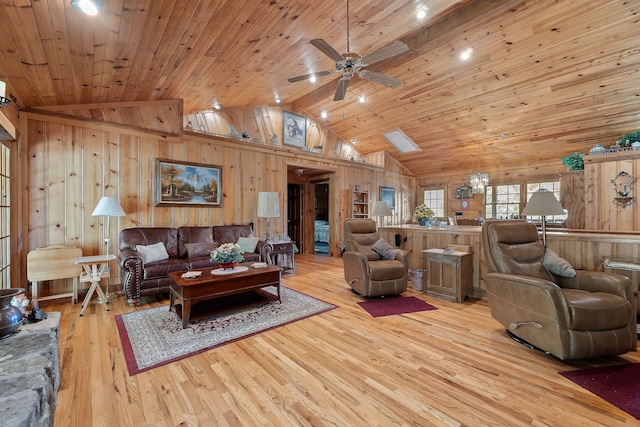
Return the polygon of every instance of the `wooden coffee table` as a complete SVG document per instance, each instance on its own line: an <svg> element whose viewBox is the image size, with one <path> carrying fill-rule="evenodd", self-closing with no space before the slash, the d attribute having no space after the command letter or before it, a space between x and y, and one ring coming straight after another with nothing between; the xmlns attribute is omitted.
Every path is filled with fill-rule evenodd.
<svg viewBox="0 0 640 427"><path fill-rule="evenodd" d="M170 303L169 310L174 310L182 318L183 328L187 328L189 321L210 317L213 313L207 309L206 304L197 304L198 310L192 308L192 304L197 302L211 300L230 295L253 291L261 292L268 302L274 300L280 301L280 291L281 267L269 265L263 268L253 268L250 263L239 264L249 270L229 274L217 275L212 274L213 270L219 269L219 267L196 269L202 272L201 276L196 278L182 278L183 271L172 272L168 274L171 281L170 286ZM260 289L268 286L276 286L277 296ZM176 297L180 300L181 304L176 305Z"/></svg>

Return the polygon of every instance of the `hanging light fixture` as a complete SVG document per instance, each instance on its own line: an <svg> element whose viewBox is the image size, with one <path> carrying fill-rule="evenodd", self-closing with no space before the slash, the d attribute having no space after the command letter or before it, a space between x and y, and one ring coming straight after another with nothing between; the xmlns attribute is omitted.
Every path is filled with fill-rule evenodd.
<svg viewBox="0 0 640 427"><path fill-rule="evenodd" d="M472 194L483 194L485 191L485 189L489 182L489 175L486 173L480 173L480 160L481 144L478 140L478 156L477 154L478 162L478 173L472 174L470 176L470 184L472 188Z"/></svg>

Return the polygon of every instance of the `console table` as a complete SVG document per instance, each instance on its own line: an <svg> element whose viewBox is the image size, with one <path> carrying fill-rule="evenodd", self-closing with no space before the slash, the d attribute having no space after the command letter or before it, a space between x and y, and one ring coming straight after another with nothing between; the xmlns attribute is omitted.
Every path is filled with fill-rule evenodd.
<svg viewBox="0 0 640 427"><path fill-rule="evenodd" d="M270 265L278 265L277 258L280 254L285 257L282 267L285 269L290 269L295 271L294 258L295 246L292 241L277 241L273 242L266 242L262 247L262 257L265 262Z"/></svg>

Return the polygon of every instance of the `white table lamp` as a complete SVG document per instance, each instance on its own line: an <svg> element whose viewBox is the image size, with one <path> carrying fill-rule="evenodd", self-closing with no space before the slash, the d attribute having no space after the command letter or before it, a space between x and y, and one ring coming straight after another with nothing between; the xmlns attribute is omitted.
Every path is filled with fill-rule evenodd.
<svg viewBox="0 0 640 427"><path fill-rule="evenodd" d="M392 216L393 214L387 202L382 200L380 200L376 202L372 211L372 216L382 218L380 217L388 216ZM382 220L381 223L380 225L382 225Z"/></svg>
<svg viewBox="0 0 640 427"><path fill-rule="evenodd" d="M267 224L266 241L271 241L272 239L271 235L270 220L271 218L280 217L279 194L278 192L259 192L258 197L258 201L257 216L262 217L267 219Z"/></svg>
<svg viewBox="0 0 640 427"><path fill-rule="evenodd" d="M117 200L113 197L103 196L96 207L91 216L105 216L107 221L106 232L104 239L106 250L105 255L109 255L111 237L110 230L110 217L116 217L125 216L125 213ZM119 295L116 294L110 294L108 291L108 284L107 282L106 298L107 300L115 298ZM108 263L107 265L106 270L108 272Z"/></svg>
<svg viewBox="0 0 640 427"><path fill-rule="evenodd" d="M544 189L540 189L532 194L531 198L522 213L525 216L542 216L542 225L543 243L546 249L546 215L564 215L565 211L560 204L551 191Z"/></svg>

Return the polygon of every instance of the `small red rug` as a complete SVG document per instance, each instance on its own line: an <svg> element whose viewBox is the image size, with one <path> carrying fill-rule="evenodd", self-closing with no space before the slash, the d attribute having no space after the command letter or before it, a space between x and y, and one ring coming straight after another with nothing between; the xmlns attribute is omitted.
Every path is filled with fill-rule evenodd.
<svg viewBox="0 0 640 427"><path fill-rule="evenodd" d="M383 298L374 300L370 300L357 303L373 317L378 317L424 311L437 309L437 308L416 297L411 296L409 297L397 297Z"/></svg>
<svg viewBox="0 0 640 427"><path fill-rule="evenodd" d="M561 372L559 373L563 376L638 419L640 419L640 363L628 364Z"/></svg>

